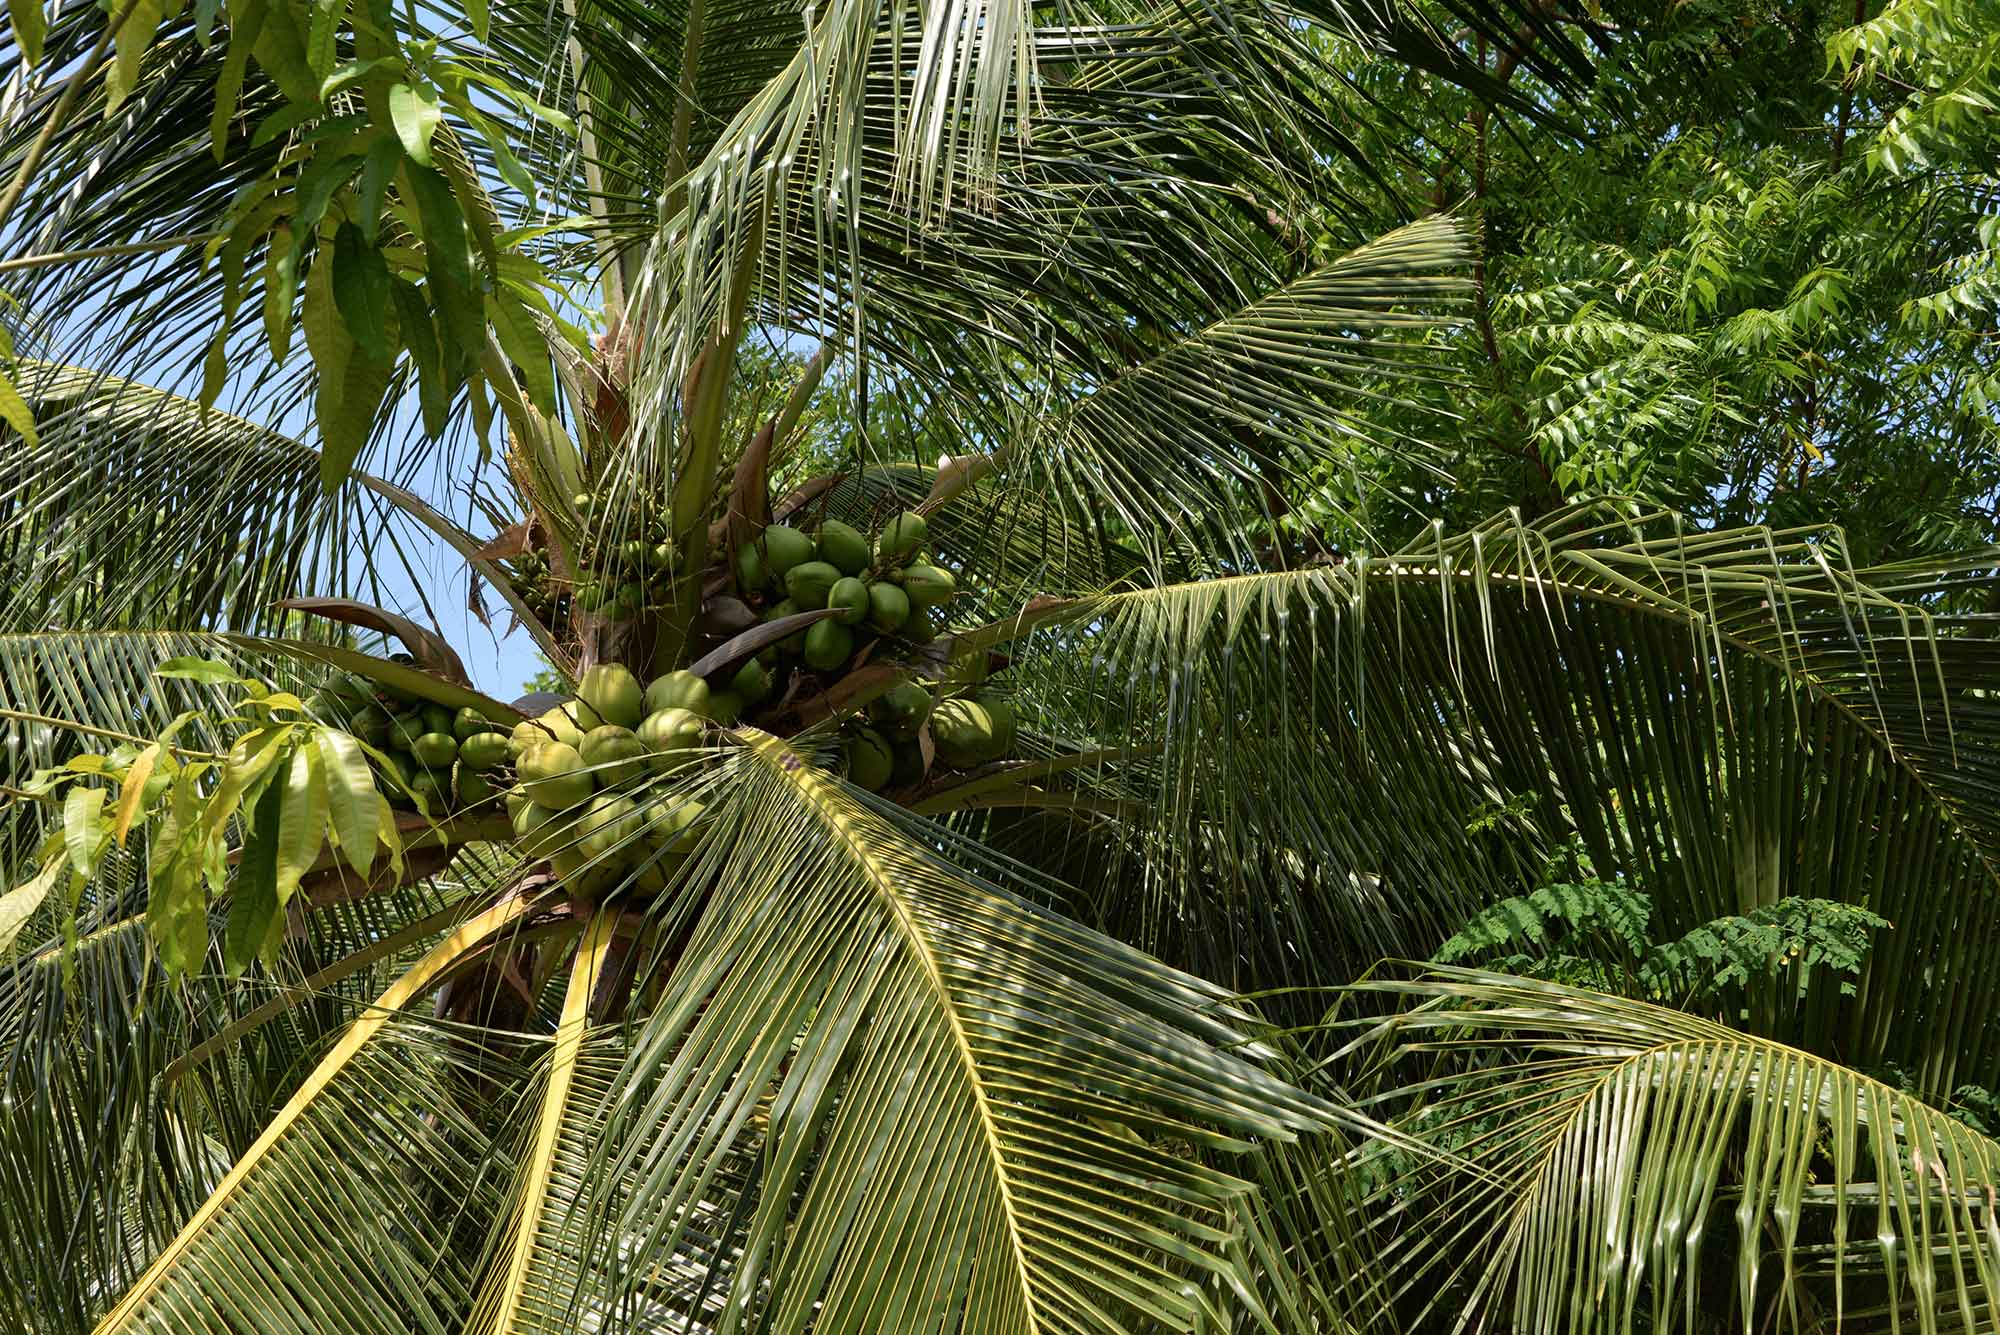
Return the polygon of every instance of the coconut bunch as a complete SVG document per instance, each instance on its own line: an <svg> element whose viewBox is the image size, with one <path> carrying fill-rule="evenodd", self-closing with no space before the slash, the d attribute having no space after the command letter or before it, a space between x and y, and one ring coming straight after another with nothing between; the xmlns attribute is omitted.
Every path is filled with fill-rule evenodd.
<svg viewBox="0 0 2000 1335"><path fill-rule="evenodd" d="M709 723L717 723L714 694L704 679L684 669L670 672L644 686L623 664L605 663L590 668L580 680L575 698L517 725L504 741L512 753L517 781L505 798L514 831L526 852L548 858L555 873L575 885L607 884L629 873L641 889L659 890L692 847L702 806L697 800L669 795L670 779L698 762Z"/></svg>
<svg viewBox="0 0 2000 1335"><path fill-rule="evenodd" d="M340 673L318 688L313 701L315 715L336 725L367 745L379 788L395 807L419 806L432 815L466 811L496 797L501 770L513 759L509 738L504 729L473 708L452 708L357 676Z"/></svg>

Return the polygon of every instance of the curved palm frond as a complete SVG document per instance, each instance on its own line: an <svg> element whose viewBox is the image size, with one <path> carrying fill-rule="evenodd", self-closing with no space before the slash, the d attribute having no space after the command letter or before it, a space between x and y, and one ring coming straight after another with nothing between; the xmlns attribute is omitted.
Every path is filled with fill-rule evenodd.
<svg viewBox="0 0 2000 1335"><path fill-rule="evenodd" d="M471 1284L462 1249L451 1245L456 1228L484 1228L497 1208L480 1130L440 1085L437 1062L451 1060L449 1048L422 1042L422 1027L398 1023L404 1007L433 988L440 977L536 907L534 896L518 896L474 916L438 945L355 1020L206 1197L200 1207L98 1324L100 1332L172 1329L206 1311L256 1312L306 1325L327 1310L346 1310L374 1328L448 1329L449 1315L466 1308ZM289 1263L310 1238L322 1239L310 1268ZM427 1220L421 1229L402 1226L408 1220Z"/></svg>
<svg viewBox="0 0 2000 1335"><path fill-rule="evenodd" d="M1337 1114L1261 1072L1225 999L1197 982L1015 899L904 835L780 740L749 731L711 814L715 824L684 875L716 892L686 939L605 1098L586 1175L599 1186L554 1232L590 1244L572 1263L573 1310L619 1309L635 1321L712 1321L754 1328L1028 1331L1128 1329L1149 1320L1182 1327L1203 1313L1202 1279L1230 1274L1229 1211L1245 1184L1176 1153L1174 1146L1240 1147L1244 1136L1292 1137ZM537 1329L567 1329L562 1309Z"/></svg>
<svg viewBox="0 0 2000 1335"><path fill-rule="evenodd" d="M0 625L19 627L142 626L249 631L282 629L285 614L272 605L289 596L350 593L378 598L392 558L415 585L415 539L444 542L532 624L504 574L477 554L481 541L403 486L359 472L330 495L319 487L320 451L288 435L149 386L75 367L24 362L21 389L40 419L39 442L12 450L0 468L0 494L7 502L0 528L0 560L26 573L0 596Z"/></svg>
<svg viewBox="0 0 2000 1335"><path fill-rule="evenodd" d="M2000 829L1991 804L2000 720L1981 688L2000 664L2000 644L1941 602L1992 579L1994 555L1870 572L1846 568L1837 531L1685 533L1667 519L1590 506L1528 526L1511 519L1393 556L1041 606L965 644L1016 637L1014 677L1025 723L1087 747L1138 746L1157 761L1120 770L1122 784L1142 781L1150 815L1126 844L1128 900L1111 908L1113 929L1209 976L1252 987L1343 983L1383 956L1423 957L1487 898L1529 884L1549 850L1576 834L1600 867L1633 876L1653 901L1669 936L1794 895L1860 904L1889 920L1849 997L1768 978L1743 998L1756 1031L1872 1066L1895 1062L1933 1096L2000 1072L2000 933Z"/></svg>
<svg viewBox="0 0 2000 1335"><path fill-rule="evenodd" d="M1379 1227L1379 1289L1416 1294L1422 1320L1503 1321L1525 1330L1624 1331L1686 1328L1706 1288L1733 1290L1736 1319L1795 1329L1991 1329L2000 1318L2000 1241L1993 1233L2000 1144L1906 1093L1822 1058L1686 1013L1506 975L1437 969L1411 981L1364 985L1413 1004L1372 1031L1386 1064L1381 1103L1406 1109L1396 1123L1441 1156L1374 1168L1371 1176L1406 1202L1384 1229L1380 1195L1365 1196L1354 1208ZM1729 1246L1733 1215L1735 1267L1716 1264L1715 1250Z"/></svg>

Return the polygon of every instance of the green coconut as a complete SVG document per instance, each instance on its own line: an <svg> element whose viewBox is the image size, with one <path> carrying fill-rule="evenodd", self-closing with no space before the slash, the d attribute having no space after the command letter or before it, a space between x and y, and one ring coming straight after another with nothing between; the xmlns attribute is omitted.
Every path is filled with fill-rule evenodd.
<svg viewBox="0 0 2000 1335"><path fill-rule="evenodd" d="M763 551L752 542L738 549L735 560L735 568L739 588L748 593L762 589L770 578Z"/></svg>
<svg viewBox="0 0 2000 1335"><path fill-rule="evenodd" d="M821 561L808 561L793 568L785 577L785 587L788 598L802 611L816 610L826 606L831 589L842 577L840 571L831 564Z"/></svg>
<svg viewBox="0 0 2000 1335"><path fill-rule="evenodd" d="M376 747L387 745L390 736L391 718L379 705L369 704L355 711L348 720L347 729L352 735Z"/></svg>
<svg viewBox="0 0 2000 1335"><path fill-rule="evenodd" d="M478 710L470 706L459 709L454 717L452 731L455 738L462 742L475 735L494 733L499 732L499 726L488 719Z"/></svg>
<svg viewBox="0 0 2000 1335"><path fill-rule="evenodd" d="M415 739L410 746L411 755L424 769L448 771L457 758L458 744L455 738L448 732L428 732Z"/></svg>
<svg viewBox="0 0 2000 1335"><path fill-rule="evenodd" d="M850 782L869 791L879 791L892 777L894 766L894 753L890 744L882 735L871 728L856 725L846 741L847 776Z"/></svg>
<svg viewBox="0 0 2000 1335"><path fill-rule="evenodd" d="M763 614L762 619L766 624L797 614L801 609L787 597L769 608ZM801 630L786 636L773 647L783 653L797 653L802 644L804 632Z"/></svg>
<svg viewBox="0 0 2000 1335"><path fill-rule="evenodd" d="M531 798L542 805L554 808L566 808L582 802L590 796L595 787L592 775L586 771L582 756L576 747L560 742L545 742L532 747L520 757L517 767L523 788Z"/></svg>
<svg viewBox="0 0 2000 1335"><path fill-rule="evenodd" d="M751 705L762 700L770 693L772 685L771 675L765 665L756 658L750 658L740 665L730 677L727 690Z"/></svg>
<svg viewBox="0 0 2000 1335"><path fill-rule="evenodd" d="M837 581L829 591L827 606L837 612L833 619L843 625L852 626L860 624L869 614L871 604L867 585L859 578L847 577Z"/></svg>
<svg viewBox="0 0 2000 1335"><path fill-rule="evenodd" d="M453 735L455 719L454 711L443 705L432 703L425 703L421 708L425 731Z"/></svg>
<svg viewBox="0 0 2000 1335"><path fill-rule="evenodd" d="M991 758L996 726L989 710L976 700L960 698L945 701L933 711L929 724L937 758L947 766L961 769L974 767Z"/></svg>
<svg viewBox="0 0 2000 1335"><path fill-rule="evenodd" d="M645 692L637 678L620 663L599 663L587 669L578 685L578 697L594 711L603 723L627 729L635 727L645 715Z"/></svg>
<svg viewBox="0 0 2000 1335"><path fill-rule="evenodd" d="M922 546L928 538L927 524L923 516L913 511L906 511L890 521L881 532L877 546L877 554L884 563L893 563L903 560Z"/></svg>
<svg viewBox="0 0 2000 1335"><path fill-rule="evenodd" d="M867 568L870 562L869 544L865 536L857 530L837 519L828 519L822 523L817 536L819 558L833 565L845 575L857 575Z"/></svg>
<svg viewBox="0 0 2000 1335"><path fill-rule="evenodd" d="M715 692L710 698L709 717L716 723L723 726L732 726L740 719L744 706L743 700L732 691Z"/></svg>
<svg viewBox="0 0 2000 1335"><path fill-rule="evenodd" d="M885 582L868 584L866 591L868 602L867 620L869 625L881 633L890 634L901 630L908 620L912 609L907 595L895 585Z"/></svg>
<svg viewBox="0 0 2000 1335"><path fill-rule="evenodd" d="M814 542L804 534L786 525L773 524L765 528L758 540L763 550L763 563L771 581L782 581L791 569L813 559L815 552Z"/></svg>
<svg viewBox="0 0 2000 1335"><path fill-rule="evenodd" d="M457 766L454 778L454 790L460 806L467 807L489 801L495 794L496 788L485 776L461 763Z"/></svg>
<svg viewBox="0 0 2000 1335"><path fill-rule="evenodd" d="M704 678L685 670L676 670L655 679L646 689L643 704L646 717L670 708L686 709L699 714L706 714L711 690Z"/></svg>
<svg viewBox="0 0 2000 1335"><path fill-rule="evenodd" d="M648 715L637 731L637 740L653 753L650 762L653 768L664 771L672 770L702 745L704 726L702 717L685 708L670 708Z"/></svg>
<svg viewBox="0 0 2000 1335"><path fill-rule="evenodd" d="M931 713L933 702L931 693L917 682L902 682L874 700L870 707L870 718L891 740L913 738Z"/></svg>
<svg viewBox="0 0 2000 1335"><path fill-rule="evenodd" d="M840 666L852 656L855 647L853 633L836 619L827 619L815 623L807 629L803 649L803 656L808 666L821 671L829 671Z"/></svg>
<svg viewBox="0 0 2000 1335"><path fill-rule="evenodd" d="M632 730L621 726L608 724L586 733L578 753L600 788L618 786L638 779L646 771L649 748Z"/></svg>
<svg viewBox="0 0 2000 1335"><path fill-rule="evenodd" d="M578 820L576 828L581 852L590 860L625 857L636 851L636 841L644 824L639 809L631 799L617 794L600 794L592 800L589 807Z"/></svg>
<svg viewBox="0 0 2000 1335"><path fill-rule="evenodd" d="M943 603L955 596L957 589L955 577L948 571L938 567L926 565L914 565L897 572L896 578L913 607L929 607Z"/></svg>
<svg viewBox="0 0 2000 1335"><path fill-rule="evenodd" d="M491 770L505 763L510 758L511 746L509 737L494 732L475 733L459 743L459 758L461 765L475 771Z"/></svg>

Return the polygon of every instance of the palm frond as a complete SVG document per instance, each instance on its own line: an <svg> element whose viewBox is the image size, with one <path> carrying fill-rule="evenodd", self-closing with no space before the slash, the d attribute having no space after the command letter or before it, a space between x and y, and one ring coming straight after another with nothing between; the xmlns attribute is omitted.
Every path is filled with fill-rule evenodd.
<svg viewBox="0 0 2000 1335"><path fill-rule="evenodd" d="M1849 998L1780 978L1751 986L1739 1000L1756 1031L1870 1066L1897 1063L1931 1096L2000 1072L2000 1012L1987 980L2000 980L2000 833L1991 804L2000 717L1984 694L2000 644L1945 602L1991 580L1994 554L1878 571L1848 569L1837 530L1683 533L1671 520L1589 506L1527 526L1511 518L1389 557L1142 591L1035 610L993 632L1020 639L1010 676L1027 725L1084 746L1144 746L1158 761L1118 771L1153 814L1130 836L1115 929L1206 975L1248 987L1341 983L1383 956L1423 957L1491 897L1524 891L1551 850L1577 835L1602 873L1626 873L1652 898L1667 937L1792 896L1863 905L1887 920ZM1054 619L1070 629L1027 638Z"/></svg>
<svg viewBox="0 0 2000 1335"><path fill-rule="evenodd" d="M1262 1073L1224 999L1197 982L1029 906L900 833L799 753L768 736L749 732L684 884L716 887L608 1094L590 1173L603 1188L565 1228L595 1237L594 1293L639 1321L676 1319L731 1328L932 1331L1117 1330L1206 1319L1201 1281L1233 1272L1225 1230L1245 1184L1175 1153L1184 1143L1226 1150L1249 1137L1289 1138L1334 1114Z"/></svg>
<svg viewBox="0 0 2000 1335"><path fill-rule="evenodd" d="M1408 1164L1383 1188L1424 1207L1400 1210L1381 1254L1383 1290L1402 1289L1419 1317L1570 1331L1695 1329L1698 1312L1734 1311L1734 1320L1786 1329L1991 1329L2000 1318L2000 1240L1993 1235L1994 1184L2000 1181L2000 1144L1910 1095L1826 1059L1681 1012L1505 975L1439 969L1409 982L1368 985L1413 1004L1372 1032L1389 1066L1381 1101L1407 1109L1398 1122L1440 1154L1435 1161ZM1713 1257L1733 1242L1734 1272Z"/></svg>
<svg viewBox="0 0 2000 1335"><path fill-rule="evenodd" d="M0 597L0 627L138 626L181 629L278 630L285 624L278 599L313 594L378 593L395 556L410 564L410 549L425 539L444 542L507 599L514 597L503 573L476 555L479 540L403 486L359 472L329 495L319 487L320 452L302 440L149 386L76 367L25 362L20 387L40 420L39 442L11 450L0 471L0 560L23 573Z"/></svg>
<svg viewBox="0 0 2000 1335"><path fill-rule="evenodd" d="M618 913L612 909L593 916L573 957L561 1013L541 1077L526 1147L515 1166L516 1186L513 1204L491 1250L494 1274L480 1292L467 1329L501 1335L544 1329L575 1329L577 1296L567 1262L574 1256L574 1240L560 1228L570 1206L589 1189L589 1179L579 1171L578 1159L587 1153L589 1140L576 1136L577 1113L602 1102L578 1095L594 1090L588 1072L602 1062L586 1063L585 1032L592 995L602 982L606 958L618 925ZM586 1129L595 1130L594 1119L583 1118Z"/></svg>
<svg viewBox="0 0 2000 1335"><path fill-rule="evenodd" d="M530 911L537 901L524 895L504 902L468 921L427 955L357 1018L131 1287L123 1292L97 1328L102 1332L171 1328L192 1314L211 1311L256 1312L306 1326L327 1310L346 1310L373 1327L446 1331L470 1303L471 1278L452 1236L457 1228L483 1229L496 1206L481 1147L484 1136L440 1086L436 1045L422 1043L422 1029L398 1023L399 1012L482 944ZM319 1260L309 1268L288 1263L304 1246Z"/></svg>

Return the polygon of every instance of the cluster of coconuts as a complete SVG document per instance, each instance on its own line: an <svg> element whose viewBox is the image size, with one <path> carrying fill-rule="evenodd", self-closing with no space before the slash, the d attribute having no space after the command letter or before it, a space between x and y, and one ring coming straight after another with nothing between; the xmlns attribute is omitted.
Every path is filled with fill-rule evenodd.
<svg viewBox="0 0 2000 1335"><path fill-rule="evenodd" d="M920 558L928 529L922 515L907 511L887 523L873 545L864 534L839 520L827 518L810 535L788 525L771 524L738 550L735 562L737 585L747 601L763 603L762 618L767 621L826 608L836 609L836 616L818 621L775 646L778 658L798 657L809 670L832 673L847 664L867 641L883 637L910 646L927 644L940 629L936 612L958 592L952 573Z"/></svg>
<svg viewBox="0 0 2000 1335"><path fill-rule="evenodd" d="M517 782L505 798L515 834L530 854L548 858L556 874L573 883L610 881L629 871L640 888L658 891L691 848L702 804L688 798L666 799L660 780L695 762L709 722L715 721L714 696L704 679L685 670L667 673L644 687L624 665L606 662L584 672L575 698L515 727L510 738Z"/></svg>
<svg viewBox="0 0 2000 1335"><path fill-rule="evenodd" d="M615 504L605 493L583 492L573 497L573 505L582 519L582 537L578 555L581 566L573 587L574 604L584 612L608 614L628 619L665 596L677 561L667 509L640 499L624 513L616 512Z"/></svg>
<svg viewBox="0 0 2000 1335"><path fill-rule="evenodd" d="M339 674L315 692L314 712L372 746L380 758L370 761L379 772L386 765L394 771L377 784L395 806L421 805L430 814L463 811L493 799L498 791L494 773L509 763L513 751L505 730L471 707L457 710L357 677Z"/></svg>
<svg viewBox="0 0 2000 1335"><path fill-rule="evenodd" d="M572 613L573 600L568 585L554 578L546 552L539 549L531 549L502 563L516 594L544 625L560 636Z"/></svg>
<svg viewBox="0 0 2000 1335"><path fill-rule="evenodd" d="M918 736L928 726L937 762L951 769L969 769L1001 759L1011 752L1019 730L1013 704L997 693L984 689L938 701L929 689L917 682L904 682L879 697L869 706L867 722L849 722L842 731L848 781L871 791L912 786L922 778L926 769Z"/></svg>

